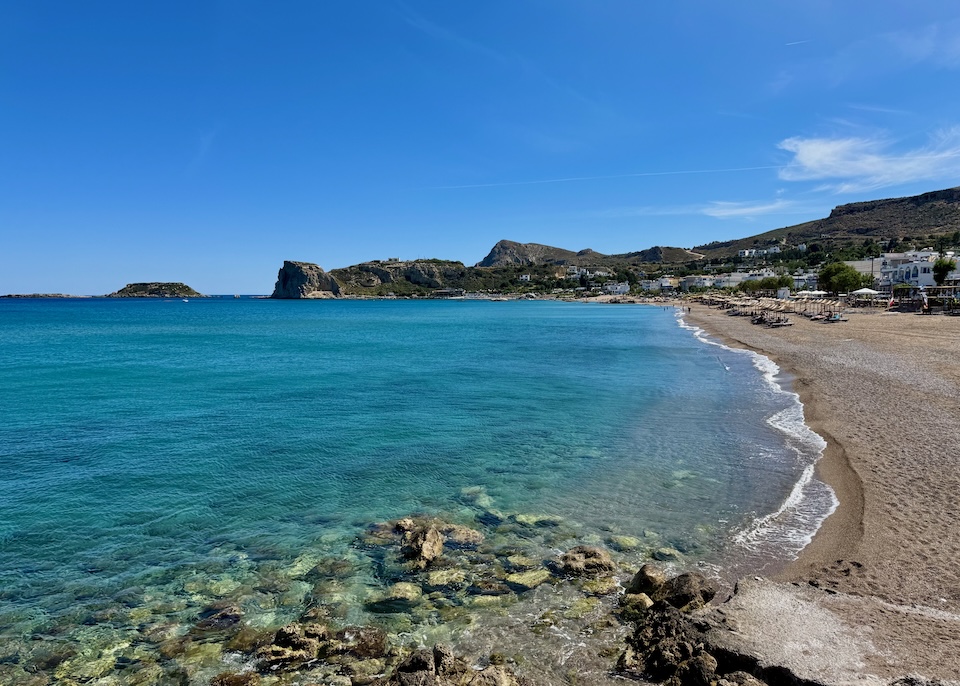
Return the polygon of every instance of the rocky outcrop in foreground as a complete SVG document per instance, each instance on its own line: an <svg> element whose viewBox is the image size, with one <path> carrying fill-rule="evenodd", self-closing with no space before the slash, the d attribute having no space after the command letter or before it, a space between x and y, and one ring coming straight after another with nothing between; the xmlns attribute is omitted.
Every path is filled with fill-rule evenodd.
<svg viewBox="0 0 960 686"><path fill-rule="evenodd" d="M104 296L114 298L165 298L206 297L185 284L178 282L149 282L147 283L132 283L117 291Z"/></svg>
<svg viewBox="0 0 960 686"><path fill-rule="evenodd" d="M337 280L318 265L311 263L291 261L285 261L278 274L278 278L271 298L278 299L312 299L337 297L341 295L341 287Z"/></svg>
<svg viewBox="0 0 960 686"><path fill-rule="evenodd" d="M758 577L739 581L732 595L723 604L709 605L718 587L698 573L685 573L669 579L653 565L645 565L634 577L621 600L620 616L635 627L617 664L617 672L627 677L674 686L825 686L848 684L867 686L956 686L956 682L932 680L916 675L881 679L869 665L882 655L871 642L871 629L847 624L836 609L849 603L862 604L865 611L874 600L827 592L809 585L772 582Z"/></svg>

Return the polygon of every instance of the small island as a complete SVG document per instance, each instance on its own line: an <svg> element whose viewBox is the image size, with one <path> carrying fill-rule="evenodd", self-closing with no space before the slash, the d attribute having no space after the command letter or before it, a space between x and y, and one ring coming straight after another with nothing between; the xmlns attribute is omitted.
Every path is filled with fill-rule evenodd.
<svg viewBox="0 0 960 686"><path fill-rule="evenodd" d="M196 298L207 297L183 283L175 282L152 282L148 283L137 283L127 284L124 288L103 297L118 298L184 298L191 297Z"/></svg>

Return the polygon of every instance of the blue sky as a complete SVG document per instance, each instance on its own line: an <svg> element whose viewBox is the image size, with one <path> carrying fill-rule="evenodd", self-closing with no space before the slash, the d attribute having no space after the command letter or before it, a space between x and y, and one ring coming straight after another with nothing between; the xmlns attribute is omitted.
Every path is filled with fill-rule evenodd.
<svg viewBox="0 0 960 686"><path fill-rule="evenodd" d="M283 259L306 260L331 269L378 257L441 257L475 263L501 238L610 253L739 237L824 216L839 203L917 193L960 185L960 6L940 0L849 2L642 2L638 0L451 0L253 2L248 0L140 2L0 1L0 292L106 293L135 280L181 280L207 293L269 293Z"/></svg>

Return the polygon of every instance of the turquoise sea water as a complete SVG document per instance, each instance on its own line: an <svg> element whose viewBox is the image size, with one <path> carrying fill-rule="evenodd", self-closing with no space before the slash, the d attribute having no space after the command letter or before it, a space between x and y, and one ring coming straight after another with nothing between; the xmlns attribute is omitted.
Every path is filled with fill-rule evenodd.
<svg viewBox="0 0 960 686"><path fill-rule="evenodd" d="M578 543L608 544L617 535L638 539L617 552L623 565L640 564L659 547L678 549L686 563L728 564L746 557L788 557L803 544L831 504L831 497L808 473L822 445L804 429L797 399L774 382L775 369L758 357L707 343L668 309L541 302L285 301L232 299L194 300L0 300L0 676L8 683L38 674L85 683L137 683L123 660L88 666L97 657L141 650L129 660L158 669L156 628L182 633L208 604L226 598L243 608L247 624L267 630L298 616L306 604L326 601L303 574L322 558L349 559L353 572L330 595L345 623L374 621L363 600L386 583L377 562L359 542L368 524L422 512L474 527L491 512L506 519L520 512L563 518L559 526L489 530L488 537L514 535L522 553L545 558ZM38 662L37 645L84 645L86 664L70 651ZM421 623L436 628L444 621L433 616ZM195 659L225 660L220 653Z"/></svg>

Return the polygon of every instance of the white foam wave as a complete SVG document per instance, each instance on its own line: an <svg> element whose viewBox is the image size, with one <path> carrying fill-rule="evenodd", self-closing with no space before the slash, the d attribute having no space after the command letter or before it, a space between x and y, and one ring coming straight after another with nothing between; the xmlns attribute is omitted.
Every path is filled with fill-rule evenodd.
<svg viewBox="0 0 960 686"><path fill-rule="evenodd" d="M836 510L839 503L833 490L815 476L815 466L827 445L826 441L806 424L802 404L798 394L784 387L777 378L781 370L773 360L753 351L730 347L713 339L701 328L687 323L678 308L677 319L681 328L691 331L696 339L706 344L716 346L732 353L747 355L771 391L788 396L791 400L787 407L768 418L767 423L782 433L787 438L787 445L803 468L799 478L786 498L775 511L758 517L734 536L734 542L751 550L777 550L794 558L811 541L825 519ZM730 368L721 360L728 372Z"/></svg>

